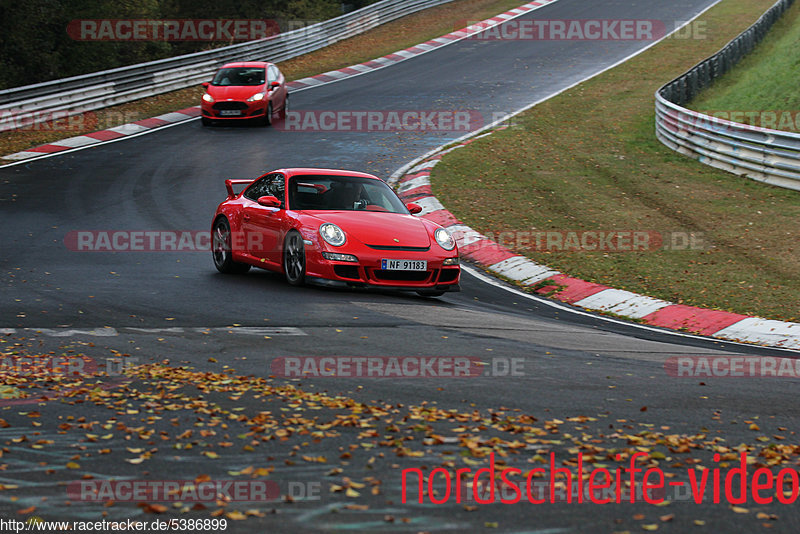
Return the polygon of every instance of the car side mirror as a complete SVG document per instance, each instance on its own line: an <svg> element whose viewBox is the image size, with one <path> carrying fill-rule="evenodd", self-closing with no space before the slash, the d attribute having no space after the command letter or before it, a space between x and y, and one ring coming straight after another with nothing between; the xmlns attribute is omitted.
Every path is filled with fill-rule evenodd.
<svg viewBox="0 0 800 534"><path fill-rule="evenodd" d="M273 196L263 196L258 198L257 203L262 206L267 207L274 207L281 208L281 201L277 197Z"/></svg>
<svg viewBox="0 0 800 534"><path fill-rule="evenodd" d="M203 87L207 89L210 85L210 83L208 82L203 82L202 84L202 88Z"/></svg>
<svg viewBox="0 0 800 534"><path fill-rule="evenodd" d="M421 212L422 211L422 207L415 203L409 203L405 205L411 214L416 214Z"/></svg>
<svg viewBox="0 0 800 534"><path fill-rule="evenodd" d="M275 89L279 87L280 86L280 82L276 81L274 81L269 84L270 89Z"/></svg>

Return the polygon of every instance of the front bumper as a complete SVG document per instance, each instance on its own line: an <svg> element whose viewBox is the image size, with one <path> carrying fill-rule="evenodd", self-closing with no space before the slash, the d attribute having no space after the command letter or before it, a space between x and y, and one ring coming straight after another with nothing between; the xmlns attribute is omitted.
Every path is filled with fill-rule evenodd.
<svg viewBox="0 0 800 534"><path fill-rule="evenodd" d="M351 281L335 280L313 277L306 277L306 283L327 287L338 288L349 288L376 289L400 291L432 291L455 292L461 291L460 283L452 284L437 285L429 287L408 287L410 286L373 285L365 283Z"/></svg>
<svg viewBox="0 0 800 534"><path fill-rule="evenodd" d="M212 104L202 101L201 106L201 110L202 116L214 120L238 120L262 117L266 114L268 104L268 100L264 100L255 102L229 101L224 101L216 102ZM239 111L240 115L233 115L223 114L223 111Z"/></svg>
<svg viewBox="0 0 800 534"><path fill-rule="evenodd" d="M329 260L322 257L321 250L310 247L306 249L307 259L306 278L327 285L333 285L357 287L368 287L398 290L409 290L460 291L460 265L442 265L446 259L457 258L457 251L389 251L373 250L361 245L358 249L336 250L334 251L354 255L359 259L358 263ZM380 269L381 259L406 259L427 261L427 271L397 271Z"/></svg>

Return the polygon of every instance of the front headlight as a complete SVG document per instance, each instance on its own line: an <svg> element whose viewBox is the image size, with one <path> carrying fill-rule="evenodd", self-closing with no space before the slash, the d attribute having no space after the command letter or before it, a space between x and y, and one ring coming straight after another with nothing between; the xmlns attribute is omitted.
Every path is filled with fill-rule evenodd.
<svg viewBox="0 0 800 534"><path fill-rule="evenodd" d="M444 249L448 251L453 250L456 245L455 241L451 234L444 228L439 228L434 232L434 236L438 244Z"/></svg>
<svg viewBox="0 0 800 534"><path fill-rule="evenodd" d="M249 102L259 101L264 98L265 94L264 92L260 92L253 95L246 100Z"/></svg>
<svg viewBox="0 0 800 534"><path fill-rule="evenodd" d="M206 102L210 103L214 103L215 101L215 99L208 93L204 93L202 97L202 99Z"/></svg>
<svg viewBox="0 0 800 534"><path fill-rule="evenodd" d="M345 243L346 239L345 234L341 228L332 223L325 223L320 226L319 231L320 234L325 241L331 245L336 247L341 246Z"/></svg>

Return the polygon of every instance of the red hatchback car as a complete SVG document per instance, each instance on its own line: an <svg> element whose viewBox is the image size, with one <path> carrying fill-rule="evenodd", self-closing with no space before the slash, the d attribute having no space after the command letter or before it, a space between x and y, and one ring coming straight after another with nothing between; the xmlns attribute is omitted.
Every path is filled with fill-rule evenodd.
<svg viewBox="0 0 800 534"><path fill-rule="evenodd" d="M307 168L291 168L272 171L253 180L225 180L229 196L217 208L212 225L212 252L216 268L222 273L244 273L253 266L283 273L291 286L311 282L329 285L384 288L415 291L422 296L438 296L448 291L459 291L460 267L456 242L446 229L429 220L413 216L422 209L414 204L405 205L387 184L375 176L353 171ZM248 184L242 192L234 193L234 185Z"/></svg>
<svg viewBox="0 0 800 534"><path fill-rule="evenodd" d="M211 82L202 83L207 92L202 97L201 104L202 122L204 126L210 125L212 121L249 119L256 120L263 125L271 124L275 113L283 117L288 109L288 92L283 74L274 64L266 62L239 62L226 64L217 71Z"/></svg>

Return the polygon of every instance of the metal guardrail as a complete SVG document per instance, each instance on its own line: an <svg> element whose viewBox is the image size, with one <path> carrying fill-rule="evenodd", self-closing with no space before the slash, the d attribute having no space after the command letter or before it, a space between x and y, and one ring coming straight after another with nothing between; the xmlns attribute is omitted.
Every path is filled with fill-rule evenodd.
<svg viewBox="0 0 800 534"><path fill-rule="evenodd" d="M454 0L383 0L350 13L296 30L267 38L196 53L0 91L0 131L13 129L22 116L33 123L48 120L55 111L60 117L72 115L196 85L208 80L218 67L227 62L255 60L278 62L302 55L354 36L380 25L427 8L448 3Z"/></svg>
<svg viewBox="0 0 800 534"><path fill-rule="evenodd" d="M655 92L656 135L663 144L680 153L696 159L708 165L739 175L781 187L800 191L800 134L752 126L710 116L682 107L714 80L727 72L760 42L771 27L792 4L794 0L779 0L752 25L718 52L697 65L681 76L663 86Z"/></svg>

